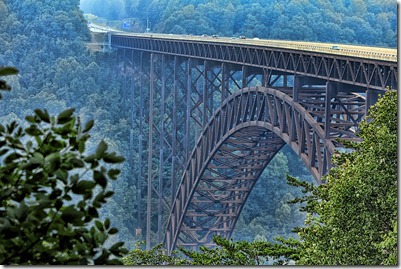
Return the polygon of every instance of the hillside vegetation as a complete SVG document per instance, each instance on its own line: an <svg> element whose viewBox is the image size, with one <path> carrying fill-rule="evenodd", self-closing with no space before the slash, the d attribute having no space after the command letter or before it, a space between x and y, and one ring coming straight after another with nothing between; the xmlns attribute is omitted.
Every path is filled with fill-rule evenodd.
<svg viewBox="0 0 401 269"><path fill-rule="evenodd" d="M90 155L96 151L101 140L105 141L110 151L134 161L115 164L121 173L117 180L108 183L107 189L115 192L101 208L96 209L103 224L109 217L111 227L118 227L119 233L112 232L105 245L112 246L122 240L130 250L145 237L134 233L138 225L137 210L138 141L134 142L134 151L129 150L130 129L129 120L131 113L128 103L121 95L123 84L122 74L116 71L118 66L116 52L93 53L87 49L86 44L91 38L83 12L92 13L105 23L130 21L131 31L145 31L147 18L151 24L151 31L167 33L217 34L226 36L241 35L252 37L349 43L390 47L396 47L396 1L350 0L327 1L323 0L256 1L128 0L91 0L35 1L28 0L10 1L0 0L0 66L13 66L19 70L19 74L7 78L7 86L12 86L12 91L3 93L0 102L0 123L5 126L14 121L22 128L30 128L25 116L41 113L56 115L75 107L74 122L81 123L96 121L90 132L91 138L86 141L85 154ZM290 230L303 224L305 213L299 211L300 205L290 205L286 202L302 195L302 189L286 185L286 174L312 182L312 177L301 161L288 147L284 147L262 174L246 204L233 234L235 240L256 240L272 242L275 236L298 237ZM388 264L394 263L394 241L396 237L394 217L394 164L394 131L392 126L389 132L381 134L392 143L388 151L368 152L367 158L384 155L380 162L393 158L390 167L385 167L386 181L377 181L382 172L375 163L369 163L375 170L374 178L368 179L378 184L359 194L367 199L370 195L377 198L373 205L367 204L366 219L353 219L354 223L380 218L379 211L375 211L371 219L368 214L371 209L386 210L386 226L378 233L367 230L363 239L374 237L373 251L380 251L383 255L379 257L371 255L365 261L379 263L385 258ZM393 109L381 124L394 123L394 105L383 104L380 109ZM352 182L353 186L369 176L358 166L358 181ZM146 204L146 184L142 188L142 205ZM338 178L342 174L338 170L331 181L343 181ZM318 258L312 260L302 259L304 263L321 262ZM144 219L146 209L143 205L140 212ZM142 219L140 228L145 232L145 221ZM159 243L152 233L152 245ZM139 137L139 131L134 129L133 138ZM5 167L3 155L0 160L0 167ZM155 213L152 220L156 228L157 219ZM382 188L386 191L379 196L377 190ZM381 145L374 140L369 146ZM311 251L312 247L305 245L305 251ZM2 203L3 213L8 202ZM340 246L337 252L346 253ZM359 242L356 237L348 242ZM324 251L320 250L316 255L323 255ZM329 232L335 233L337 226ZM148 171L145 164L142 171ZM371 229L377 227L369 223ZM305 233L303 239L311 234ZM360 199L350 200L355 203ZM316 238L310 237L311 243ZM62 252L58 258L63 259ZM336 263L334 259L327 262Z"/></svg>
<svg viewBox="0 0 401 269"><path fill-rule="evenodd" d="M188 0L184 1L172 0L81 0L81 7L84 11L106 19L110 21L121 20L130 22L131 31L144 32L148 25L152 31L162 33L207 35L235 36L244 35L250 38L256 37L260 38L358 44L396 48L397 44L397 27L396 0L284 0L236 0L232 1L226 0ZM150 24L146 25L148 19Z"/></svg>

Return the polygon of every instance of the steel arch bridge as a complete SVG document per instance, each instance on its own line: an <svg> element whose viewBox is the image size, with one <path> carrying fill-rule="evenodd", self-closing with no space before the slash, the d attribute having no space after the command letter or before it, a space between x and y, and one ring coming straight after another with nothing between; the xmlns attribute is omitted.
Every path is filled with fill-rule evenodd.
<svg viewBox="0 0 401 269"><path fill-rule="evenodd" d="M184 246L194 246L211 244L211 234L215 234L229 238L246 200L259 176L277 152L287 143L298 153L312 172L315 178L319 178L330 166L330 160L335 148L331 139L325 137L325 132L312 115L303 107L286 94L272 88L256 87L251 87L235 93L226 99L210 120L197 143L186 169L173 206L167 228L166 243L171 249L176 244Z"/></svg>
<svg viewBox="0 0 401 269"><path fill-rule="evenodd" d="M157 233L157 242L164 241L169 253L178 245L192 247L213 245L212 236L217 234L229 239L243 207L259 176L277 152L287 144L298 154L318 182L332 168L331 160L336 148L343 147L336 139L357 140L358 125L365 116L368 107L376 102L380 94L389 89L397 90L398 67L396 50L341 45L341 50L334 50L330 44L299 42L237 40L150 34L129 34L109 32L107 47L117 50L116 77L123 81L122 97L131 104L130 115L130 151L137 151L138 157L137 165L130 159L133 173L135 164L139 172L136 176L139 191L147 185L146 232L147 248L150 248L151 232ZM140 208L142 195L138 192L138 234L142 229ZM138 146L134 147L134 128L139 129ZM152 194L158 198L157 211L151 202ZM157 231L150 223L157 221Z"/></svg>

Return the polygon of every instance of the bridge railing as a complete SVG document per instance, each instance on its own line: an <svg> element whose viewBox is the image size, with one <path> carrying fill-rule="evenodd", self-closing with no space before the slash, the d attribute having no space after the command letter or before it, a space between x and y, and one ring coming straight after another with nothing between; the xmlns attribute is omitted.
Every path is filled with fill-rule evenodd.
<svg viewBox="0 0 401 269"><path fill-rule="evenodd" d="M250 39L242 39L222 37L217 38L188 35L159 34L155 33L124 33L120 32L117 34L123 34L131 36L135 36L149 38L171 39L178 40L189 40L194 41L223 43L236 44L243 44L264 47L270 47L288 49L293 49L338 55L356 57L371 59L376 60L381 60L393 62L397 62L397 49L388 48L372 47L356 45L336 44L328 43L308 42L280 40Z"/></svg>

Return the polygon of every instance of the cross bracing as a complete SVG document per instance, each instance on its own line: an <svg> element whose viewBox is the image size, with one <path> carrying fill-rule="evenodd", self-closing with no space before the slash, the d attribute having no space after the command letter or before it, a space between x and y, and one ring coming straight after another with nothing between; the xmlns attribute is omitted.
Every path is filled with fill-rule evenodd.
<svg viewBox="0 0 401 269"><path fill-rule="evenodd" d="M178 245L192 247L213 245L212 236L217 234L229 238L248 196L262 171L278 151L287 143L299 155L318 182L332 168L331 159L336 149L342 147L341 140L357 140L358 125L365 116L367 110L384 90L397 90L397 65L394 61L316 51L261 46L192 40L179 40L111 34L110 46L117 49L120 63L117 67L117 73L123 72L125 80L122 93L131 104L131 128L140 128L140 137L130 137L131 144L137 143L138 175L133 175L138 181L138 189L148 188L147 193L146 234L149 245L151 232L157 233L157 242L163 241L170 252ZM150 225L151 217L157 215L157 228ZM159 200L156 206L150 203L151 194ZM145 219L139 213L137 219ZM138 193L138 202L143 195Z"/></svg>

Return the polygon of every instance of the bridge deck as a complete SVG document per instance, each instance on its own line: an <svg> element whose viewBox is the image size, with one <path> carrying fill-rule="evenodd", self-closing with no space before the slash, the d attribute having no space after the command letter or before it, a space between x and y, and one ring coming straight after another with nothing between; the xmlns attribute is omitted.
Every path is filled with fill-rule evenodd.
<svg viewBox="0 0 401 269"><path fill-rule="evenodd" d="M182 35L148 33L128 33L118 32L119 35L124 35L137 37L178 40L192 41L209 42L232 44L250 45L259 47L280 48L284 48L305 51L331 54L336 55L357 57L375 60L383 60L393 62L397 62L397 49L389 48L374 47L355 45L351 45L327 43L293 41L280 40L254 39L244 39L224 37L213 38L212 36L202 37L204 36Z"/></svg>

